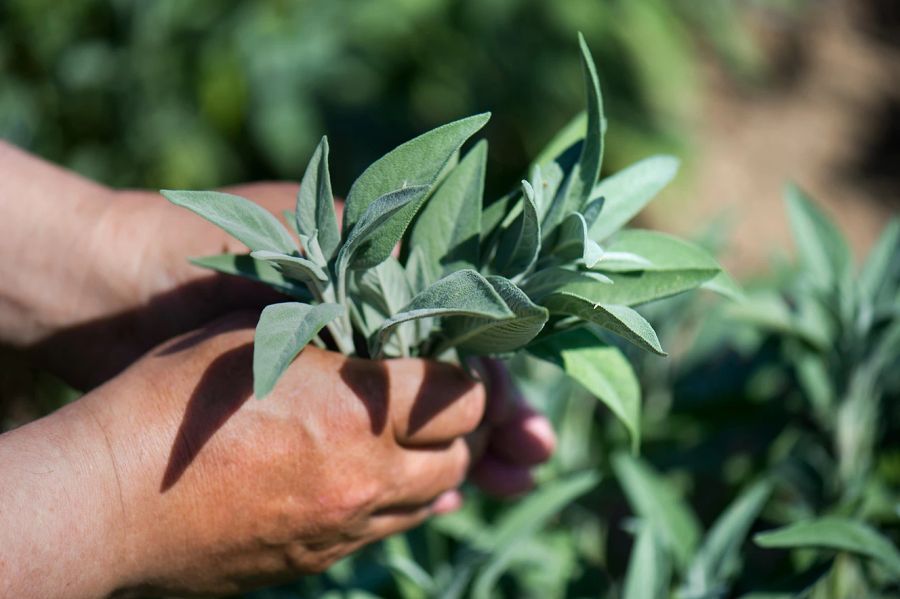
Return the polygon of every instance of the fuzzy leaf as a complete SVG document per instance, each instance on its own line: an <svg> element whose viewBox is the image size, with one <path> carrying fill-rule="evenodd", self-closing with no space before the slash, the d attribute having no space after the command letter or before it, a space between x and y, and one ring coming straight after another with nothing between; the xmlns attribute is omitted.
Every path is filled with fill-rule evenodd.
<svg viewBox="0 0 900 599"><path fill-rule="evenodd" d="M474 270L466 269L452 273L441 279L413 298L401 311L385 321L371 341L371 352L373 356L379 355L382 347L394 329L402 323L422 318L464 315L493 320L508 319L515 316L503 299L486 279Z"/></svg>
<svg viewBox="0 0 900 599"><path fill-rule="evenodd" d="M606 345L587 329L575 329L548 337L528 349L537 356L558 365L571 377L607 406L623 424L629 432L633 451L637 451L640 441L640 424L641 396L639 383L630 364L618 348Z"/></svg>
<svg viewBox="0 0 900 599"><path fill-rule="evenodd" d="M819 519L797 522L773 531L769 531L757 534L753 539L759 546L767 548L819 548L852 553L870 558L878 562L888 570L895 580L900 580L900 553L890 541L873 528L861 522L841 517L824 517Z"/></svg>
<svg viewBox="0 0 900 599"><path fill-rule="evenodd" d="M666 599L669 595L669 588L671 577L671 561L658 534L650 524L644 523L640 528L630 557L623 590L623 599Z"/></svg>
<svg viewBox="0 0 900 599"><path fill-rule="evenodd" d="M425 199L430 188L459 147L488 121L490 115L486 113L459 120L437 128L400 145L367 168L353 184L346 200L343 221L344 235L346 239L373 202L388 193L403 188L422 186L417 196L381 227L386 236L373 239L369 247L363 249L361 261L371 265L377 264L389 255Z"/></svg>
<svg viewBox="0 0 900 599"><path fill-rule="evenodd" d="M586 268L592 268L603 258L604 250L588 236L588 227L585 218L582 214L574 212L565 219L560 226L555 246L551 254L564 260L582 260Z"/></svg>
<svg viewBox="0 0 900 599"><path fill-rule="evenodd" d="M598 78L594 62L583 36L579 33L579 41L587 102L587 130L576 170L572 171L572 178L566 189L566 198L564 214L574 211L580 211L589 201L600 174L603 155L606 124Z"/></svg>
<svg viewBox="0 0 900 599"><path fill-rule="evenodd" d="M876 302L882 288L892 280L892 269L900 271L900 218L894 217L888 224L882 232L878 240L866 259L859 277L859 289L870 302Z"/></svg>
<svg viewBox="0 0 900 599"><path fill-rule="evenodd" d="M312 295L305 286L301 286L287 279L273 266L263 261L257 260L246 254L221 254L212 256L190 259L192 264L225 274L239 276L268 285L278 291L305 301L312 299Z"/></svg>
<svg viewBox="0 0 900 599"><path fill-rule="evenodd" d="M662 349L656 334L651 325L638 313L630 308L621 305L603 304L597 303L573 293L565 292L557 292L546 297L541 303L553 314L565 314L577 317L588 322L594 323L618 335L645 350L664 356L666 354Z"/></svg>
<svg viewBox="0 0 900 599"><path fill-rule="evenodd" d="M520 275L531 269L537 259L541 245L541 231L534 200L534 190L527 181L522 181L523 193L522 212L505 232L501 234L499 245L496 258L497 271L509 277Z"/></svg>
<svg viewBox="0 0 900 599"><path fill-rule="evenodd" d="M343 308L336 304L325 304L311 305L294 302L269 305L262 311L254 339L253 369L254 381L254 395L261 399L267 395L293 360L319 331L343 312Z"/></svg>
<svg viewBox="0 0 900 599"><path fill-rule="evenodd" d="M686 596L699 597L714 595L727 590L724 586L736 571L742 545L751 527L771 494L772 486L769 481L760 481L747 489L718 517L705 537L690 566L684 591Z"/></svg>
<svg viewBox="0 0 900 599"><path fill-rule="evenodd" d="M666 547L672 554L680 568L685 567L693 554L700 535L700 525L695 515L680 497L661 476L652 470L645 462L626 453L620 453L613 456L612 464L620 484L633 510L655 530Z"/></svg>
<svg viewBox="0 0 900 599"><path fill-rule="evenodd" d="M582 472L563 479L547 482L505 513L491 534L492 545L489 549L490 557L475 579L471 593L472 599L489 599L499 580L525 541L534 536L556 514L580 496L586 493L598 484L599 480L597 474L590 472Z"/></svg>
<svg viewBox="0 0 900 599"><path fill-rule="evenodd" d="M852 256L845 240L832 221L795 185L788 185L785 192L792 232L800 260L809 273L812 281L815 285L825 288L833 287L847 275L852 267Z"/></svg>
<svg viewBox="0 0 900 599"><path fill-rule="evenodd" d="M317 237L322 252L326 259L333 257L340 243L340 234L337 223L328 164L329 147L327 137L323 137L313 154L305 171L297 196L296 213L296 225L299 233L309 237Z"/></svg>
<svg viewBox="0 0 900 599"><path fill-rule="evenodd" d="M317 265L312 261L302 258L263 250L251 252L251 257L260 260L272 263L286 278L306 283L307 282L315 284L327 284L329 280L328 275Z"/></svg>
<svg viewBox="0 0 900 599"><path fill-rule="evenodd" d="M188 209L221 228L247 246L251 251L266 250L287 254L297 251L296 244L289 233L276 217L260 206L242 197L222 192L206 191L193 191L161 190L162 195L174 204Z"/></svg>
<svg viewBox="0 0 900 599"><path fill-rule="evenodd" d="M547 166L556 162L561 155L585 137L588 116L586 111L582 111L575 116L555 134L539 153L531 166L539 166L543 169Z"/></svg>
<svg viewBox="0 0 900 599"><path fill-rule="evenodd" d="M487 153L487 143L482 140L466 155L456 168L452 170L436 190L417 219L410 238L412 247L421 248L425 266L429 269L430 277L433 281L450 272L464 268L475 268L479 263L479 247L481 227L481 211Z"/></svg>
<svg viewBox="0 0 900 599"><path fill-rule="evenodd" d="M339 250L337 261L339 271L349 268L369 268L377 265L390 255L390 251L383 255L378 254L379 259L373 262L372 256L365 253L365 249L373 239L383 240L388 239L392 240L391 249L395 246L404 232L385 227L385 223L411 203L417 201L424 189L420 186L403 188L387 193L371 203L356 225L350 232L346 240Z"/></svg>
<svg viewBox="0 0 900 599"><path fill-rule="evenodd" d="M447 340L443 345L459 348L469 352L481 354L499 354L514 351L524 346L540 333L547 321L549 315L546 309L533 303L524 292L509 280L498 276L491 276L486 279L503 300L513 316L502 320L495 320L475 317L457 318L449 318L444 324Z"/></svg>
<svg viewBox="0 0 900 599"><path fill-rule="evenodd" d="M618 230L638 214L655 195L673 179L677 172L679 162L676 158L669 156L654 156L642 160L615 174L600 181L594 188L592 197L604 197L606 201L600 216L591 228L590 235L596 241L600 242Z"/></svg>

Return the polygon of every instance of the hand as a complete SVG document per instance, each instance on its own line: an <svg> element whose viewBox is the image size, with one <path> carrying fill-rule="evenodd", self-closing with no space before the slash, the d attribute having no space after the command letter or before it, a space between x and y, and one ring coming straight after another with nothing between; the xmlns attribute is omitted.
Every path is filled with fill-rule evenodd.
<svg viewBox="0 0 900 599"><path fill-rule="evenodd" d="M456 490L473 458L463 438L482 421L486 391L451 365L413 359L373 362L306 347L270 396L261 401L251 398L252 339L256 313L237 315L175 340L148 354L119 376L67 408L0 439L0 468L5 484L0 492L0 546L18 549L0 558L0 596L74 597L127 592L187 594L234 592L320 570L364 544L416 525L430 515L455 508L461 500ZM49 443L61 458L47 462ZM84 555L90 555L92 568L83 568ZM61 488L47 496L46 489L56 484ZM41 576L25 576L33 567Z"/></svg>
<svg viewBox="0 0 900 599"><path fill-rule="evenodd" d="M60 328L34 346L33 351L41 362L76 387L88 390L110 378L160 342L198 327L235 310L257 308L281 298L265 286L235 277L220 275L190 264L188 258L228 252L244 253L247 249L219 228L168 202L157 192L105 190L106 209L89 230L90 245L98 249L81 283L87 288L72 294L72 300L82 303L74 324ZM264 206L280 218L282 210L293 209L297 185L289 183L258 183L233 187L225 190L248 198Z"/></svg>

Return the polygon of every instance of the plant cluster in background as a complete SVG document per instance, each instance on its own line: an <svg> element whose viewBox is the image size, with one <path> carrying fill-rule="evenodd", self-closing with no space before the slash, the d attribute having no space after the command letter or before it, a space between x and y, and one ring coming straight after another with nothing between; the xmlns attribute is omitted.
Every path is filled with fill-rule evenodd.
<svg viewBox="0 0 900 599"><path fill-rule="evenodd" d="M0 4L0 136L42 156L110 184L150 188L209 188L240 181L294 177L325 130L340 161L333 165L336 187L345 190L354 176L383 152L418 133L464 115L493 110L497 116L486 132L492 147L487 187L495 193L518 179L520 166L579 108L580 71L570 46L576 30L583 30L597 57L607 95L607 109L614 123L608 165L617 170L641 155L667 150L685 156L699 109L699 65L701 49L713 48L737 73L753 79L762 71L760 53L742 24L740 0L695 1L543 0L379 0L361 4L352 0L262 1L139 2L134 0L8 0ZM766 0L774 6L797 4L798 0Z"/></svg>

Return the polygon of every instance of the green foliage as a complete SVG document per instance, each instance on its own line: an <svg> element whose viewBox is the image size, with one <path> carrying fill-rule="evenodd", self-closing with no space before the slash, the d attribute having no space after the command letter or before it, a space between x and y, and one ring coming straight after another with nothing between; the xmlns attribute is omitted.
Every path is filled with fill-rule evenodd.
<svg viewBox="0 0 900 599"><path fill-rule="evenodd" d="M308 163L292 222L301 243L296 245L287 230L262 208L237 196L212 192L165 191L164 196L225 229L251 249L250 259L274 268L286 282L306 286L317 310L305 304L280 304L279 310L264 313L255 342L256 395L266 394L306 342L331 343L342 352L373 357L430 356L506 355L542 342L548 350L535 352L557 363L605 402L629 429L636 449L640 430L640 394L631 369L619 352L594 336L578 337L576 329L588 324L618 336L645 350L665 356L653 327L630 306L692 289L721 272L716 262L696 246L650 232L623 232L609 241L614 249L607 255L589 227L606 219L605 206L618 206L619 227L637 210L623 207L622 194L642 205L669 177L673 162L656 160L663 168L641 168L623 185L598 182L604 143L605 122L596 69L584 39L580 38L587 103L587 136L532 171L532 180L486 208L483 196L487 144L479 143L459 161L460 146L487 123L487 114L457 120L406 142L369 166L349 188L341 234L337 232L328 164L328 143L324 137ZM549 346L544 336L574 330L573 347L564 344L571 337L557 335ZM407 257L397 260L390 254L402 240ZM487 216L494 204L503 209ZM315 337L325 327L329 337ZM290 332L276 332L277 326L286 326ZM611 193L608 201L597 189Z"/></svg>

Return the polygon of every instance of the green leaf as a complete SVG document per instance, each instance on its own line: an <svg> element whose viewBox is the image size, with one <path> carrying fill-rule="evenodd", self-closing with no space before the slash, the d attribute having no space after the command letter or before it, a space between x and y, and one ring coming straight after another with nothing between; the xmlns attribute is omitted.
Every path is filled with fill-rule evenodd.
<svg viewBox="0 0 900 599"><path fill-rule="evenodd" d="M372 330L377 330L385 320L401 311L412 299L413 293L403 266L394 257L390 257L377 266L362 272L358 279L358 289L359 295L363 301L377 312L379 317ZM413 331L400 325L396 338L398 355L409 355L409 349L413 341Z"/></svg>
<svg viewBox="0 0 900 599"><path fill-rule="evenodd" d="M718 272L722 269L715 259L704 249L697 245L664 233L639 229L628 229L620 232L606 245L606 249L614 258L620 253L635 255L644 259L647 263L641 264L632 260L619 263L612 260L605 260L597 265L598 269L611 272L658 271L677 271L694 270Z"/></svg>
<svg viewBox="0 0 900 599"><path fill-rule="evenodd" d="M536 356L559 365L571 377L607 406L623 424L629 432L633 451L637 451L640 441L640 424L641 396L639 383L630 364L618 348L606 345L587 329L575 329L548 337L528 349Z"/></svg>
<svg viewBox="0 0 900 599"><path fill-rule="evenodd" d="M561 223L555 247L552 252L553 256L566 260L581 260L587 268L592 268L603 258L604 250L588 236L588 226L584 216L574 211Z"/></svg>
<svg viewBox="0 0 900 599"><path fill-rule="evenodd" d="M694 597L712 596L720 592L727 592L727 584L737 569L742 545L751 527L771 494L772 486L769 481L760 481L745 490L715 521L693 559L686 578L686 584L682 592L687 596Z"/></svg>
<svg viewBox="0 0 900 599"><path fill-rule="evenodd" d="M677 172L679 163L676 158L669 156L654 156L640 161L617 173L599 182L594 188L592 197L604 197L606 201L600 216L591 228L590 235L596 241L600 242L618 230L639 213L650 200L673 179Z"/></svg>
<svg viewBox="0 0 900 599"><path fill-rule="evenodd" d="M417 219L410 238L411 246L421 248L426 267L430 272L430 278L434 280L450 272L464 268L476 268L479 263L479 250L481 226L481 212L487 154L487 143L481 140L474 147L440 185L429 200Z"/></svg>
<svg viewBox="0 0 900 599"><path fill-rule="evenodd" d="M402 236L404 232L385 226L390 219L419 197L424 188L420 186L403 188L387 193L370 204L366 211L353 228L339 251L337 261L339 273L348 268L370 268L377 265L390 255L390 251L383 255L379 253L376 260L372 261L372 256L364 251L373 239L392 239L391 248L395 246Z"/></svg>
<svg viewBox="0 0 900 599"><path fill-rule="evenodd" d="M621 485L633 510L655 530L666 547L672 554L679 568L686 567L693 554L700 535L700 526L696 517L682 499L668 484L664 479L650 468L645 462L626 453L620 453L613 456L612 464Z"/></svg>
<svg viewBox="0 0 900 599"><path fill-rule="evenodd" d="M490 115L486 113L459 120L432 130L399 146L368 167L352 185L345 204L343 228L345 237L349 236L351 231L366 212L371 204L384 195L397 189L422 186L418 195L405 208L394 215L386 229L393 232L388 239L377 238L365 251L364 262L376 264L389 254L425 199L430 188L459 147L489 120Z"/></svg>
<svg viewBox="0 0 900 599"><path fill-rule="evenodd" d="M300 286L287 279L273 266L265 262L257 260L246 254L221 254L212 256L190 259L191 263L201 267L206 268L225 274L239 276L271 286L278 291L306 301L313 298L306 287Z"/></svg>
<svg viewBox="0 0 900 599"><path fill-rule="evenodd" d="M618 335L643 349L663 356L667 355L662 349L656 334L651 325L638 313L630 308L621 305L601 304L569 292L557 292L546 297L541 303L553 314L564 314L574 316L588 322L594 323Z"/></svg>
<svg viewBox="0 0 900 599"><path fill-rule="evenodd" d="M299 232L308 237L316 236L322 251L326 259L331 259L340 244L340 234L337 223L328 164L329 149L327 137L323 137L313 154L306 169L297 195L296 216L296 225Z"/></svg>
<svg viewBox="0 0 900 599"><path fill-rule="evenodd" d="M666 599L669 595L669 586L671 578L671 561L658 535L651 525L645 524L640 527L636 541L631 553L623 589L623 599Z"/></svg>
<svg viewBox="0 0 900 599"><path fill-rule="evenodd" d="M413 298L401 311L385 321L371 341L371 355L376 356L380 355L382 347L393 330L403 322L424 318L463 315L495 320L512 318L516 315L508 308L506 303L489 282L475 270L466 269L452 273L441 279Z"/></svg>
<svg viewBox="0 0 900 599"><path fill-rule="evenodd" d="M487 280L504 302L513 316L502 320L498 320L473 317L449 318L444 323L444 331L447 338L442 347L455 347L471 353L493 355L514 351L524 346L540 333L548 319L548 310L533 303L524 292L509 280L498 276L489 276Z"/></svg>
<svg viewBox="0 0 900 599"><path fill-rule="evenodd" d="M522 181L523 193L522 212L501 235L496 258L496 268L498 272L508 277L514 277L528 272L537 260L541 246L541 230L534 199L534 190L527 181Z"/></svg>
<svg viewBox="0 0 900 599"><path fill-rule="evenodd" d="M896 269L900 260L900 218L894 217L888 224L882 232L878 240L866 259L859 277L859 287L864 296L872 303L876 301L882 288L891 281L891 274L892 268Z"/></svg>
<svg viewBox="0 0 900 599"><path fill-rule="evenodd" d="M776 530L757 534L753 540L763 548L819 548L851 553L870 558L878 562L888 570L895 580L900 580L900 553L892 543L875 529L864 523L846 518L832 516L807 521L797 522Z"/></svg>
<svg viewBox="0 0 900 599"><path fill-rule="evenodd" d="M606 124L598 78L595 65L589 49L582 35L579 33L578 38L581 52L582 64L587 102L587 129L577 168L572 174L572 178L566 190L567 199L565 205L567 209L564 213L581 210L589 201L600 174L603 155Z"/></svg>
<svg viewBox="0 0 900 599"><path fill-rule="evenodd" d="M524 542L539 532L553 516L580 496L586 493L598 484L599 476L593 472L587 471L566 478L545 483L515 506L508 509L490 535L493 543L489 550L490 557L475 579L471 594L472 599L489 599L500 578L507 569Z"/></svg>
<svg viewBox="0 0 900 599"><path fill-rule="evenodd" d="M263 311L255 332L253 361L254 393L257 398L263 398L272 390L280 377L299 353L320 330L343 312L343 308L337 304L325 304L311 305L293 302L268 305Z"/></svg>
<svg viewBox="0 0 900 599"><path fill-rule="evenodd" d="M816 285L825 288L833 287L850 273L852 266L852 254L843 236L830 219L795 185L788 185L785 194L792 231L800 260L809 273L811 281Z"/></svg>
<svg viewBox="0 0 900 599"><path fill-rule="evenodd" d="M252 252L250 256L256 259L272 263L286 278L306 283L307 282L320 285L329 283L329 277L320 267L311 261L300 257L292 256L270 251L261 250Z"/></svg>
<svg viewBox="0 0 900 599"><path fill-rule="evenodd" d="M289 233L276 217L263 208L249 200L235 195L220 192L206 191L189 191L161 190L162 195L174 204L188 209L221 228L247 246L251 251L260 250L267 250L286 254L290 254L297 251L296 244Z"/></svg>

